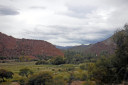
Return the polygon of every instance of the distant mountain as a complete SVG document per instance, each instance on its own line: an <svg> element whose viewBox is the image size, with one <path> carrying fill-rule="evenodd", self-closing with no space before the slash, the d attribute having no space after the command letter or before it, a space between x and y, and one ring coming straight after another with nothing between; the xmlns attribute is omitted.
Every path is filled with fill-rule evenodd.
<svg viewBox="0 0 128 85"><path fill-rule="evenodd" d="M82 45L70 48L67 50L73 51L80 52L86 55L91 54L100 55L101 54L105 54L109 55L114 54L116 47L116 45L113 41L113 36L103 41L95 43L95 44L86 45Z"/></svg>
<svg viewBox="0 0 128 85"><path fill-rule="evenodd" d="M77 51L81 52L89 45L81 45L77 46L73 46L73 47L66 49L68 50Z"/></svg>
<svg viewBox="0 0 128 85"><path fill-rule="evenodd" d="M9 57L7 58L12 57L18 57L22 55L33 56L64 56L64 54L58 49L53 45L50 43L42 40L38 40L22 39L17 39L11 36L6 35L0 32L0 56L5 57Z"/></svg>
<svg viewBox="0 0 128 85"><path fill-rule="evenodd" d="M60 49L61 50L66 50L71 48L75 46L57 46L56 44L56 48Z"/></svg>

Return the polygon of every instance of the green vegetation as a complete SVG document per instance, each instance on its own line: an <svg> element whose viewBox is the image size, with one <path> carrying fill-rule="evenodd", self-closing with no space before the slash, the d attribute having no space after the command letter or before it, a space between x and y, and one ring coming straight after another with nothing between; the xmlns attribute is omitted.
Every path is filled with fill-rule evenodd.
<svg viewBox="0 0 128 85"><path fill-rule="evenodd" d="M24 69L20 69L19 75L24 76L26 76L28 78L29 75L33 74L33 72L31 70L27 68L22 68Z"/></svg>
<svg viewBox="0 0 128 85"><path fill-rule="evenodd" d="M0 82L5 82L5 79L13 78L12 75L13 77L13 73L11 71L3 70L5 69L0 69L0 78L3 80Z"/></svg>
<svg viewBox="0 0 128 85"><path fill-rule="evenodd" d="M27 85L52 85L53 77L52 73L48 72L41 72L41 73L31 76L28 81Z"/></svg>
<svg viewBox="0 0 128 85"><path fill-rule="evenodd" d="M52 59L51 62L54 66L55 65L65 64L65 59L62 57L58 56L58 57Z"/></svg>
<svg viewBox="0 0 128 85"><path fill-rule="evenodd" d="M35 65L35 62L11 62L9 63L0 63L1 68L9 70L13 72L14 74L13 78L11 80L10 78L8 82L17 82L22 85L24 85L30 81L31 81L32 78L35 78L36 79L38 75L40 75L46 72L50 73L52 76L52 84L48 83L50 84L45 84L48 85L68 85L66 84L70 82L71 84L72 82L73 81L80 80L82 81L87 79L83 77L86 77L82 74L86 75L87 78L87 71L83 70L80 69L79 65L68 64L56 65ZM33 74L29 74L30 72L28 71L33 71ZM19 75L23 74L22 75L22 76Z"/></svg>
<svg viewBox="0 0 128 85"><path fill-rule="evenodd" d="M35 63L37 65L46 64L50 64L48 61L44 60L40 60Z"/></svg>
<svg viewBox="0 0 128 85"><path fill-rule="evenodd" d="M97 83L103 85L101 84L105 85L103 84L108 84L112 85L110 84L122 83L128 80L128 61L127 63L128 59L128 25L125 25L125 30L123 30L116 32L114 36L114 40L117 46L117 49L115 53L115 56L112 56L108 58L107 57L103 57L95 63L92 69L88 69L88 71L91 77L90 78L91 80L95 80Z"/></svg>

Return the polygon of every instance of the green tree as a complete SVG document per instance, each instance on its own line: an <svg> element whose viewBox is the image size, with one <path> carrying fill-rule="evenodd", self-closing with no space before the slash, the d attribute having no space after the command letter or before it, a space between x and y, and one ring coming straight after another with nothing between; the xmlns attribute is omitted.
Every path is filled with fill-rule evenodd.
<svg viewBox="0 0 128 85"><path fill-rule="evenodd" d="M113 82L112 80L114 76L115 72L114 74L113 68L111 62L111 58L106 58L104 57L102 58L96 62L97 63L92 66L89 65L88 67L89 77L91 80L95 80L98 84L102 85L103 84L109 84Z"/></svg>
<svg viewBox="0 0 128 85"><path fill-rule="evenodd" d="M0 78L2 78L2 82L6 81L4 80L6 79L13 78L13 72L5 70L6 69L0 69Z"/></svg>
<svg viewBox="0 0 128 85"><path fill-rule="evenodd" d="M127 78L128 74L128 27L127 23L124 27L124 30L119 31L114 34L114 40L117 45L116 55L113 61L113 65L115 69L116 76L115 76L118 82L119 80L120 82L128 80L128 76Z"/></svg>
<svg viewBox="0 0 128 85"><path fill-rule="evenodd" d="M26 76L28 78L29 75L33 74L33 70L32 72L31 70L27 68L22 68L24 69L20 69L19 75L24 76Z"/></svg>
<svg viewBox="0 0 128 85"><path fill-rule="evenodd" d="M121 30L115 33L113 37L115 44L116 42L117 50L116 48L115 56L114 57L106 58L102 58L99 60L97 62L92 70L89 70L89 72L91 72L94 79L98 82L100 82L100 84L107 84L118 83L122 83L123 81L127 81L128 79L128 25L125 25L124 28L124 30Z"/></svg>
<svg viewBox="0 0 128 85"><path fill-rule="evenodd" d="M57 65L64 64L65 63L65 59L63 57L59 56L57 57L52 59L52 64Z"/></svg>

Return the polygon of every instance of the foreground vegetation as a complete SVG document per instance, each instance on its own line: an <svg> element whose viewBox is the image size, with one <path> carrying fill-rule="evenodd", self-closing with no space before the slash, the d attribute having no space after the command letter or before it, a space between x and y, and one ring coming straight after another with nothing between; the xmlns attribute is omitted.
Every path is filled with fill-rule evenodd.
<svg viewBox="0 0 128 85"><path fill-rule="evenodd" d="M73 83L71 82L78 80L83 81L87 80L87 74L88 74L84 67L82 67L86 64L80 64L76 65L70 64L54 65L35 65L36 62L12 62L8 63L0 63L0 67L1 65L0 69L5 69L10 71L14 73L13 78L11 79L5 79L6 81L11 82L18 82L22 85L26 85L24 84L27 83L27 82L32 80L28 80L34 78L33 76L37 76L38 78L38 75L45 73L47 73L51 75L53 80L52 81L57 84L54 85L61 85L62 85L63 82L63 85L66 85L69 83ZM22 70L25 69L25 71L31 73L26 76L25 73L23 76L23 72L20 71L24 71ZM33 85L32 83L31 85ZM34 85L36 85L35 83ZM53 85L52 83L51 85ZM34 74L31 74L32 73ZM60 81L60 84L59 83Z"/></svg>

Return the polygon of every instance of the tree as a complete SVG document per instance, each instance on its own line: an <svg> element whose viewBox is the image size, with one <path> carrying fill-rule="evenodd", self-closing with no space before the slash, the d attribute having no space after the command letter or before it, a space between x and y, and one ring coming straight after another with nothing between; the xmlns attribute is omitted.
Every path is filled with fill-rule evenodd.
<svg viewBox="0 0 128 85"><path fill-rule="evenodd" d="M59 56L57 57L52 59L52 64L57 65L64 64L65 62L64 58Z"/></svg>
<svg viewBox="0 0 128 85"><path fill-rule="evenodd" d="M19 75L24 76L26 76L28 78L29 75L34 73L29 69L27 68L22 68L24 69L20 69Z"/></svg>
<svg viewBox="0 0 128 85"><path fill-rule="evenodd" d="M48 71L44 72L43 72L36 75L31 76L28 81L27 85L54 85L52 84L53 80L53 76L51 72L46 72Z"/></svg>
<svg viewBox="0 0 128 85"><path fill-rule="evenodd" d="M1 77L3 82L6 80L3 78L10 79L8 78L13 78L13 73L10 71L4 70L6 69L0 69L0 79Z"/></svg>
<svg viewBox="0 0 128 85"><path fill-rule="evenodd" d="M95 80L98 84L102 85L103 83L103 85L106 84L111 84L113 82L113 78L115 73L114 73L111 61L111 58L106 58L104 57L102 58L95 63L94 65L89 65L88 68L89 77L91 80Z"/></svg>
<svg viewBox="0 0 128 85"><path fill-rule="evenodd" d="M127 81L128 79L128 26L127 23L124 27L124 30L117 31L114 35L113 37L115 44L116 42L117 48L115 52L115 56L110 58L102 58L99 60L98 61L95 65L92 71L91 69L89 72L92 72L92 75L94 79L102 84L102 83L105 84L120 83L124 82L122 81Z"/></svg>
<svg viewBox="0 0 128 85"><path fill-rule="evenodd" d="M117 80L117 81L121 81L120 82L128 80L128 76L127 78L128 74L128 24L127 23L124 27L124 30L119 31L114 34L114 40L117 45L116 55L114 60L113 61L113 65L115 69Z"/></svg>

